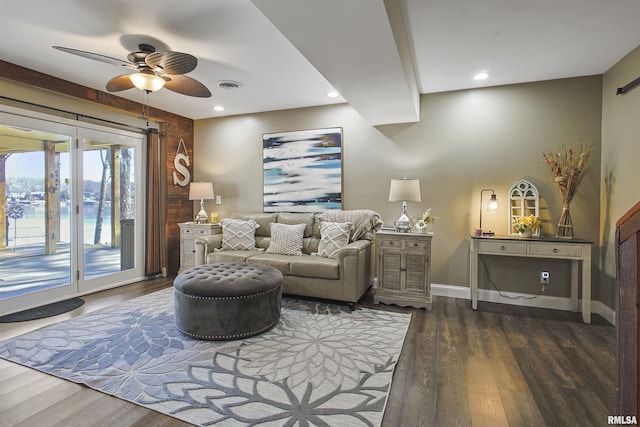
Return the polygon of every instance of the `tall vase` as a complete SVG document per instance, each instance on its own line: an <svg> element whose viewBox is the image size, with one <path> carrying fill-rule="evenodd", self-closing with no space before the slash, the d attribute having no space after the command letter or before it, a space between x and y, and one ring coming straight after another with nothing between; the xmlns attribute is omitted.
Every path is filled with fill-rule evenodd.
<svg viewBox="0 0 640 427"><path fill-rule="evenodd" d="M560 218L557 229L556 237L563 238L573 238L574 236L572 222L569 207L568 203L563 205L562 212Z"/></svg>

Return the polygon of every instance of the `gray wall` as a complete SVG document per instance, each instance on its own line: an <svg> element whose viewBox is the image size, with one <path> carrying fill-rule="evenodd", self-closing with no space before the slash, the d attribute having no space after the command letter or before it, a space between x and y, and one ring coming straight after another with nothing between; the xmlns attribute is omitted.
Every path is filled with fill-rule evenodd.
<svg viewBox="0 0 640 427"><path fill-rule="evenodd" d="M262 211L262 133L329 127L343 127L343 197L345 209L367 208L380 212L386 222L391 224L400 211L400 204L387 202L390 178L413 177L421 179L422 203L409 203L409 214L416 215L431 207L438 218L434 226L432 282L440 284L469 286L469 235L479 224L480 189L493 187L502 203L499 214L483 216L483 228L490 228L499 234L507 234L508 226L506 198L508 190L518 179L527 178L540 190L544 235L554 235L561 208L560 191L552 184L552 176L540 153L580 140L593 145L591 166L572 204L572 214L577 237L599 242L602 76L585 77L425 95L421 95L421 119L419 123L373 127L366 122L347 104L291 110L195 121L194 180L212 180L216 193L222 195L222 205L207 202L207 211L218 211L222 217L236 211ZM569 296L568 263L533 260L515 260L504 264L493 273L493 281L503 290L533 292L538 289L539 269L550 269L552 277L548 295ZM594 283L593 298L599 298L598 284ZM598 259L598 249L596 244L593 258Z"/></svg>
<svg viewBox="0 0 640 427"><path fill-rule="evenodd" d="M640 200L640 172L639 168L640 154L640 86L623 95L616 96L616 89L625 85L640 76L640 47L638 47L603 75L603 126L602 130L601 209L602 213L600 222L602 247L600 261L601 272L600 283L602 301L613 308L616 294L615 279L615 225L617 220Z"/></svg>

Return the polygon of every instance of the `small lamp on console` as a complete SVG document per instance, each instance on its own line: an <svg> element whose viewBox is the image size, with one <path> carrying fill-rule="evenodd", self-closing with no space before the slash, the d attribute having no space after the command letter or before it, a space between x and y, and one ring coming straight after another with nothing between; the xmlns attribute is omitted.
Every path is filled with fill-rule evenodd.
<svg viewBox="0 0 640 427"><path fill-rule="evenodd" d="M480 222L479 229L480 233L484 236L493 236L496 234L491 231L483 231L482 226L483 199L483 193L491 191L491 197L487 204L487 211L490 213L496 213L499 203L496 196L494 189L481 189L480 206Z"/></svg>
<svg viewBox="0 0 640 427"><path fill-rule="evenodd" d="M404 178L402 179L392 179L390 184L389 199L390 202L398 201L402 201L402 211L400 215L396 220L394 224L397 232L409 232L411 228L411 220L407 212L407 201L421 202L420 184L419 179L410 179Z"/></svg>
<svg viewBox="0 0 640 427"><path fill-rule="evenodd" d="M214 195L213 186L211 182L191 182L189 190L189 200L200 200L200 210L195 218L196 223L207 223L208 219L206 211L204 209L204 200L214 199Z"/></svg>

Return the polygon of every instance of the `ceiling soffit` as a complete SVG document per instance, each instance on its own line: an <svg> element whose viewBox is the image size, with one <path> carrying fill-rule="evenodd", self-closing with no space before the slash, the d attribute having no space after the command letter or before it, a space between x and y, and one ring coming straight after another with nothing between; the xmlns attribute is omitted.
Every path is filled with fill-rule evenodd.
<svg viewBox="0 0 640 427"><path fill-rule="evenodd" d="M399 0L324 0L320 2L313 0L252 0L256 6L297 50L320 72L353 108L374 126L395 123L409 123L419 121L419 96L411 54L404 25L402 6Z"/></svg>

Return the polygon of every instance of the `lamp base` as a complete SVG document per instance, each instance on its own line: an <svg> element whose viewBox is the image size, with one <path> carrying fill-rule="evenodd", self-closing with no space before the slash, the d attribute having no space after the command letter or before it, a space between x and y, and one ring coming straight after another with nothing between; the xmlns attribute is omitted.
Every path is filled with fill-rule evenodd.
<svg viewBox="0 0 640 427"><path fill-rule="evenodd" d="M411 223L411 219L407 213L407 205L406 201L403 201L403 208L402 212L399 216L394 223L395 228L397 232L409 233L412 227Z"/></svg>
<svg viewBox="0 0 640 427"><path fill-rule="evenodd" d="M204 209L204 203L202 199L200 203L201 204L200 209L198 213L195 218L195 223L200 224L208 223L208 216L205 210Z"/></svg>

